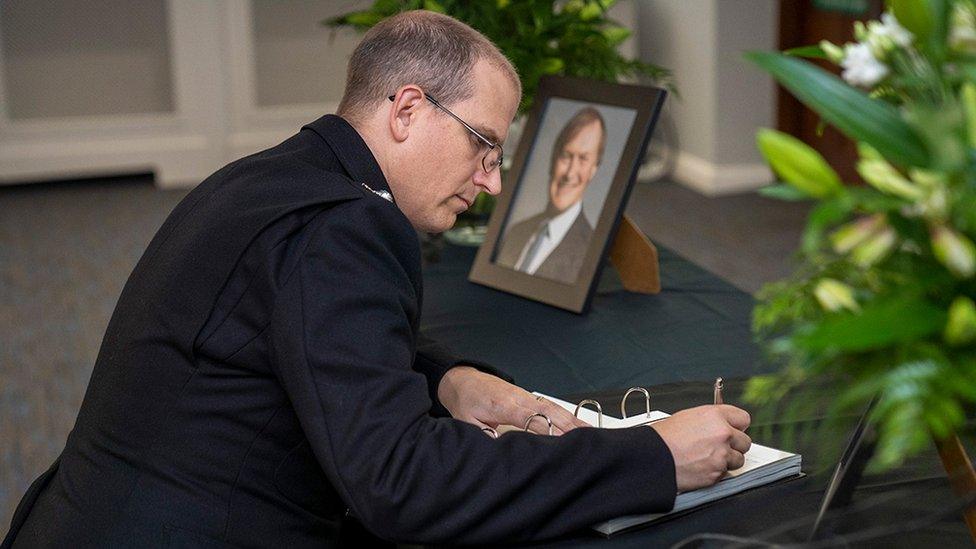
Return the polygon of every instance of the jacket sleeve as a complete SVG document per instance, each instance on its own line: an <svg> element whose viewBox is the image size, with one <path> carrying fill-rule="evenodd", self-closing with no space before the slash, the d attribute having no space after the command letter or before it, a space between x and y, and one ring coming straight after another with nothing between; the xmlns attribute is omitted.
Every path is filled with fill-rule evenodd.
<svg viewBox="0 0 976 549"><path fill-rule="evenodd" d="M646 427L624 430L578 429L558 438L514 432L493 440L476 427L454 419L431 417L427 381L413 367L417 318L416 278L419 274L419 258L407 223L400 213L381 200L355 200L322 213L308 229L315 232L295 271L280 287L271 324L272 362L322 469L355 516L373 533L394 541L430 543L480 543L542 539L566 533L615 516L670 510L676 494L673 459L656 431Z"/></svg>

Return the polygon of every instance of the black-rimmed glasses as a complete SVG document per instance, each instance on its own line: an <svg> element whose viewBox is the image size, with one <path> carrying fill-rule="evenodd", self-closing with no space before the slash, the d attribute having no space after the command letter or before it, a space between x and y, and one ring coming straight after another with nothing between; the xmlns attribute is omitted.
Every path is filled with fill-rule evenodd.
<svg viewBox="0 0 976 549"><path fill-rule="evenodd" d="M495 169L501 166L503 159L503 150L501 145L488 139L470 125L448 109L433 97L428 94L424 94L427 99L436 107L448 114L464 126L470 132L489 148L482 160L482 167L486 173L490 173ZM396 95L390 95L388 99L393 102Z"/></svg>

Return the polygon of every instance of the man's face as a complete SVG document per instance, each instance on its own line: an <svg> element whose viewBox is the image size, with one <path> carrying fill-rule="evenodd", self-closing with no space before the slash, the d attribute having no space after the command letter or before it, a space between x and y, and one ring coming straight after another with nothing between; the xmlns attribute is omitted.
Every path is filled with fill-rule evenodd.
<svg viewBox="0 0 976 549"><path fill-rule="evenodd" d="M555 162L549 189L550 201L556 211L561 212L572 206L582 198L587 186L597 171L599 146L602 135L602 127L598 121L594 121L582 128L573 138L568 141L558 155Z"/></svg>
<svg viewBox="0 0 976 549"><path fill-rule="evenodd" d="M458 215L469 208L479 193L483 191L495 195L501 191L500 169L496 168L490 173L485 173L481 161L489 148L459 122L426 100L425 122L407 156L400 158L401 181L399 192L394 192L398 205L416 229L427 232L441 232L453 226ZM474 95L465 101L444 106L491 141L501 143L506 137L519 102L514 86L500 70L482 60L473 67Z"/></svg>

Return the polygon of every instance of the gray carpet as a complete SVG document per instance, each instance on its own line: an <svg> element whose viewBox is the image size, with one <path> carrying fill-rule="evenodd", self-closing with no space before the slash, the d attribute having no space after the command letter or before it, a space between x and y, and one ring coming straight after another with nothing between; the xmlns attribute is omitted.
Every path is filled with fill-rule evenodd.
<svg viewBox="0 0 976 549"><path fill-rule="evenodd" d="M156 230L186 191L160 191L152 186L151 176L0 187L0 348L0 538L6 532L13 509L31 481L47 467L60 452L80 406L103 333L126 278ZM750 292L788 272L788 258L798 242L807 206L771 201L752 194L710 199L673 183L639 184L632 197L628 212L650 237Z"/></svg>

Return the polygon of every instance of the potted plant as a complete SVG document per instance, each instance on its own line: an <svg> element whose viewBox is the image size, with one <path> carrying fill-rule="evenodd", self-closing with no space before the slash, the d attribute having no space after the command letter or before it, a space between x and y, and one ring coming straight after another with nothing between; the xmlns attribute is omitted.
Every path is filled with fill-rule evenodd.
<svg viewBox="0 0 976 549"><path fill-rule="evenodd" d="M615 82L622 78L648 77L654 81L668 85L669 72L661 67L624 57L617 49L632 33L608 17L607 12L617 0L487 0L481 1L459 0L376 0L370 8L341 15L325 21L332 28L352 27L363 32L385 18L405 10L424 9L447 14L475 28L494 42L516 67L523 87L523 95L518 112L522 115L531 108L539 81L543 75L575 76ZM452 234L456 240L479 245L484 238L484 228L494 205L494 198L482 192L468 211L461 216Z"/></svg>
<svg viewBox="0 0 976 549"><path fill-rule="evenodd" d="M823 401L803 392L813 384L818 395L831 394L826 417L833 420L861 412L877 396L868 416L878 438L872 466L882 469L897 465L936 440L941 448L964 424L976 398L976 114L976 4L971 0L889 0L881 20L855 24L856 42L840 46L828 42L782 53L756 52L746 54L801 101L859 145L858 173L867 185L847 185L815 150L789 135L765 128L758 133L758 147L784 184L767 188L766 194L786 199L814 201L798 255L799 267L791 278L765 286L759 293L752 327L770 355L783 365L780 373L751 380L746 398L756 404L775 404L791 392L789 408ZM841 79L799 57L825 58L843 68Z"/></svg>

